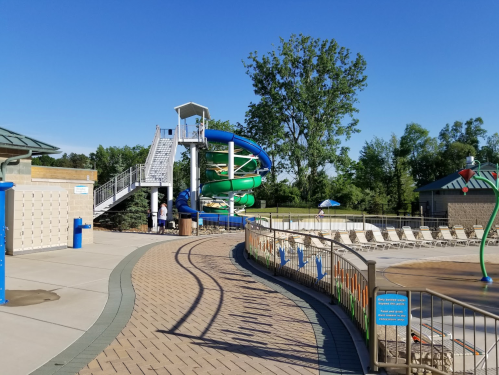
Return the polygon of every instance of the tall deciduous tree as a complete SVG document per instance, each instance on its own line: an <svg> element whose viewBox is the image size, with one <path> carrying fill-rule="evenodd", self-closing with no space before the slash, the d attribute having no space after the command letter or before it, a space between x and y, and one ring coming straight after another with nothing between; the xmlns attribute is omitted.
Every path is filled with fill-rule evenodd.
<svg viewBox="0 0 499 375"><path fill-rule="evenodd" d="M319 173L328 162L336 165L341 162L341 137L349 138L356 131L358 120L354 117L358 110L355 106L357 99L357 93L366 87L365 60L360 54L352 56L349 49L339 46L335 40L322 40L300 35L292 35L288 41L281 39L277 49L261 57L255 52L250 54L246 63L247 73L252 80L255 94L260 97L259 102L250 104L246 116L246 131L255 141L260 142L269 150L275 168L277 159L285 171L294 173L303 198L309 198L316 189L320 177Z"/></svg>

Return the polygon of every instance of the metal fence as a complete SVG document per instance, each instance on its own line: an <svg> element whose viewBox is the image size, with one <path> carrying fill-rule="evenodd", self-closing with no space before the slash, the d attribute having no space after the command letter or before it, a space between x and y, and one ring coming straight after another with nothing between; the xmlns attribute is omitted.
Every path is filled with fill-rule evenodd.
<svg viewBox="0 0 499 375"><path fill-rule="evenodd" d="M378 327L373 319L376 334L371 357L377 367L406 369L407 374L415 372L419 373L428 371L443 374L478 374L495 375L499 374L498 326L499 316L493 314L431 290L411 288L375 288L373 295L376 300L377 295L388 294L398 294L408 297L408 324L404 327L383 325Z"/></svg>
<svg viewBox="0 0 499 375"><path fill-rule="evenodd" d="M319 230L371 230L374 226L383 229L390 227L402 228L404 226L409 226L413 228L418 228L421 226L427 226L436 231L440 225L448 225L448 218L442 218L419 217L403 216L371 215L322 215L322 216L306 214L291 214L261 213L253 212L248 215L256 217L265 227L286 230L311 230L315 231Z"/></svg>
<svg viewBox="0 0 499 375"><path fill-rule="evenodd" d="M245 231L245 247L247 256L273 272L275 276L283 276L318 290L330 296L332 303L340 305L359 330L369 348L370 358L370 369L376 371L381 367L395 371L402 371L407 374L418 373L499 375L499 333L498 328L499 316L431 290L425 289L397 287L376 287L376 262L365 258L352 249L330 238L304 231L292 231L270 227L270 223L259 217L251 221L247 220ZM377 312L375 304L377 297L384 294L399 294L407 297L408 325L376 325Z"/></svg>
<svg viewBox="0 0 499 375"><path fill-rule="evenodd" d="M367 345L369 341L369 326L370 322L369 303L369 280L373 283L375 279L375 261L368 261L359 254L348 247L331 239L311 234L294 232L276 229L271 229L257 223L248 221L246 227L246 250L248 257L252 259L273 271L274 275L285 276L302 284L312 287L325 293L331 297L332 302L341 306L356 325L365 339ZM342 256L342 253L354 254L360 260L364 267L359 268Z"/></svg>

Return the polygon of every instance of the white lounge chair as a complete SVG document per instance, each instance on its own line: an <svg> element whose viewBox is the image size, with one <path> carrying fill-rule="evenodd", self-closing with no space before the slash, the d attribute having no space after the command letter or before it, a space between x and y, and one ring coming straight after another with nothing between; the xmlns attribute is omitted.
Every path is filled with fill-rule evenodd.
<svg viewBox="0 0 499 375"><path fill-rule="evenodd" d="M349 232L347 231L339 231L340 236L342 243L352 248L357 251L361 250L362 251L366 250L369 251L370 247L369 245L359 244L353 244L349 236Z"/></svg>
<svg viewBox="0 0 499 375"><path fill-rule="evenodd" d="M365 231L361 230L355 230L356 237L358 241L360 244L364 244L368 246L373 249L376 247L380 247L385 250L386 244L381 243L377 242L369 242L366 237L365 235Z"/></svg>
<svg viewBox="0 0 499 375"><path fill-rule="evenodd" d="M414 242L403 240L401 240L398 236L394 227L386 227L387 233L387 235L390 241L397 242L398 242L404 245L403 247L407 246L408 245L416 246L416 243Z"/></svg>
<svg viewBox="0 0 499 375"><path fill-rule="evenodd" d="M372 229L373 236L376 242L379 243L384 244L387 246L384 248L391 247L397 247L401 248L405 246L405 243L404 243L397 241L389 241L385 240L379 228L376 227Z"/></svg>
<svg viewBox="0 0 499 375"><path fill-rule="evenodd" d="M466 240L468 241L468 245L473 244L478 244L482 241L480 239L476 238L469 238L466 234L463 226L459 225L455 225L453 228L455 232L458 239Z"/></svg>
<svg viewBox="0 0 499 375"><path fill-rule="evenodd" d="M439 245L443 247L443 246L448 244L448 242L443 240L435 239L433 238L430 230L428 226L420 226L420 230L423 237L423 239L427 240L428 241L432 241L432 243L434 246L438 246Z"/></svg>
<svg viewBox="0 0 499 375"><path fill-rule="evenodd" d="M420 245L420 247L424 245L425 246L431 246L433 245L433 241L426 240L422 240L416 239L410 226L403 226L402 229L405 236L408 241L414 242Z"/></svg>
<svg viewBox="0 0 499 375"><path fill-rule="evenodd" d="M484 229L482 225L475 225L473 226L475 234L480 243L484 235ZM499 239L497 238L490 237L486 239L486 245L497 243L499 243Z"/></svg>
<svg viewBox="0 0 499 375"><path fill-rule="evenodd" d="M457 239L453 237L451 233L449 228L446 226L439 226L439 229L443 239L456 246L456 245L460 243L465 245L469 244L467 240Z"/></svg>

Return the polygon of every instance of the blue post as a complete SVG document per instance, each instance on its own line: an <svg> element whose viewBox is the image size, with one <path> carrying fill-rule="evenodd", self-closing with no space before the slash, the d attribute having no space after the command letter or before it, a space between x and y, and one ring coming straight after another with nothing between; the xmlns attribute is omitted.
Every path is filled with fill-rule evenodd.
<svg viewBox="0 0 499 375"><path fill-rule="evenodd" d="M6 242L5 227L5 191L15 185L11 182L0 182L0 305L4 304L8 302L5 297L5 253L6 251L5 246Z"/></svg>
<svg viewBox="0 0 499 375"><path fill-rule="evenodd" d="M83 225L82 222L82 218L75 218L74 221L73 245L73 248L78 249L82 247L82 229L90 229L91 225L87 224Z"/></svg>

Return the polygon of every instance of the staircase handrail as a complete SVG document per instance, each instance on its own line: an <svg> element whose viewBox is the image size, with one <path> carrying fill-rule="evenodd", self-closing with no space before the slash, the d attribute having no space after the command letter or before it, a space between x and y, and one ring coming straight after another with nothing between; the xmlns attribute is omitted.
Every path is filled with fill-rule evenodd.
<svg viewBox="0 0 499 375"><path fill-rule="evenodd" d="M172 175L171 176L167 175L167 179L166 177L167 182L173 185L173 168L175 160L176 149L178 144L179 138L179 132L178 125L175 129L174 134L172 148L167 162L168 166L167 171L168 174L168 171L172 171Z"/></svg>
<svg viewBox="0 0 499 375"><path fill-rule="evenodd" d="M145 181L144 169L145 169L143 164L138 164L126 170L117 175L110 180L104 184L98 187L94 191L94 207L96 207L114 196L119 192L127 188L138 181Z"/></svg>
<svg viewBox="0 0 499 375"><path fill-rule="evenodd" d="M161 129L157 124L156 129L156 131L155 136L153 140L146 160L145 167L145 177L149 176L149 174L152 164L156 151L159 141L161 138Z"/></svg>

